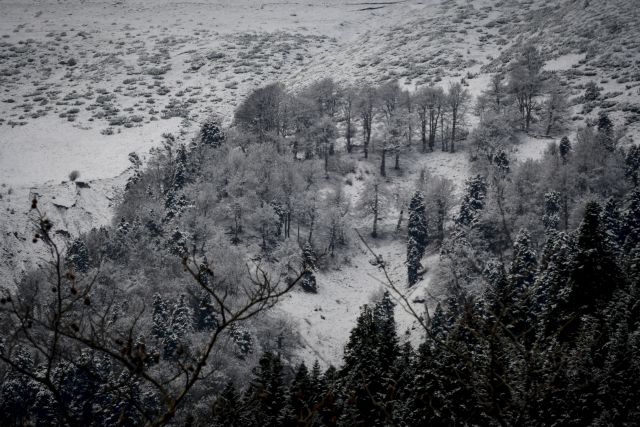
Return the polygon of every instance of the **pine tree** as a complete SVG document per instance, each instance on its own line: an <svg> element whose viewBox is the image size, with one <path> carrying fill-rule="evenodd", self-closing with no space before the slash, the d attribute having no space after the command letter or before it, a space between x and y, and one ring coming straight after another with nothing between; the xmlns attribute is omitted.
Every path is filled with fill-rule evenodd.
<svg viewBox="0 0 640 427"><path fill-rule="evenodd" d="M199 331L211 331L215 329L218 325L218 321L215 312L215 308L212 302L210 294L206 293L202 296L195 317L196 329Z"/></svg>
<svg viewBox="0 0 640 427"><path fill-rule="evenodd" d="M407 342L400 347L399 355L394 364L393 369L394 374L397 379L394 385L395 390L394 393L395 397L392 408L393 418L394 425L408 425L410 418L411 410L408 404L409 399L413 395L413 391L412 387L414 379L417 373L414 371L415 363L415 353L410 343Z"/></svg>
<svg viewBox="0 0 640 427"><path fill-rule="evenodd" d="M207 145L216 147L220 145L225 139L225 135L218 121L213 118L206 120L202 125L200 133L200 141L203 145Z"/></svg>
<svg viewBox="0 0 640 427"><path fill-rule="evenodd" d="M530 288L534 281L537 267L537 260L535 252L532 248L531 238L528 230L522 229L517 236L514 243L513 254L513 258L510 269L509 276L509 280L518 292L523 292Z"/></svg>
<svg viewBox="0 0 640 427"><path fill-rule="evenodd" d="M175 255L180 257L184 257L188 255L188 249L187 245L189 240L189 236L184 232L182 231L176 226L173 232L167 242L167 245L171 253Z"/></svg>
<svg viewBox="0 0 640 427"><path fill-rule="evenodd" d="M232 324L229 330L230 335L237 349L236 355L237 355L239 359L244 360L248 354L253 353L253 338L251 334L247 329L242 326L236 324Z"/></svg>
<svg viewBox="0 0 640 427"><path fill-rule="evenodd" d="M397 376L393 369L399 355L393 310L394 305L389 294L385 293L381 301L372 309L365 304L345 348L344 366L341 372L343 393L346 400L344 410L339 425L384 425L392 420L387 419L392 412L393 408Z"/></svg>
<svg viewBox="0 0 640 427"><path fill-rule="evenodd" d="M303 271L301 280L300 285L305 292L316 293L317 291L317 285L315 276L314 272L316 268L315 261L316 263L316 256L310 243L306 242L303 248L302 259L302 267Z"/></svg>
<svg viewBox="0 0 640 427"><path fill-rule="evenodd" d="M233 382L229 381L216 399L213 404L213 421L215 426L224 427L244 427L242 416L241 398L236 389Z"/></svg>
<svg viewBox="0 0 640 427"><path fill-rule="evenodd" d="M162 349L163 357L167 359L174 359L178 346L178 336L174 330L173 319L173 310L170 310L169 305L159 294L154 294L153 299L153 307L151 332L158 340Z"/></svg>
<svg viewBox="0 0 640 427"><path fill-rule="evenodd" d="M563 164L567 164L569 158L569 154L570 154L572 150L572 146L568 137L564 136L561 140L559 145L559 149L560 155L562 159Z"/></svg>
<svg viewBox="0 0 640 427"><path fill-rule="evenodd" d="M640 244L640 189L635 189L630 196L627 207L624 212L623 216L622 233L621 240L623 240L623 245L624 251L628 253Z"/></svg>
<svg viewBox="0 0 640 427"><path fill-rule="evenodd" d="M546 231L550 232L558 229L560 218L560 213L561 207L560 200L560 193L556 191L551 191L544 194L544 214L542 220Z"/></svg>
<svg viewBox="0 0 640 427"><path fill-rule="evenodd" d="M90 269L91 265L91 259L87 248L84 242L79 239L75 239L72 243L67 250L66 257L66 261L69 267L73 267L74 270L81 273L86 273Z"/></svg>
<svg viewBox="0 0 640 427"><path fill-rule="evenodd" d="M287 426L294 427L306 425L312 415L313 407L313 398L312 385L308 370L303 361L298 367L294 378L289 387L288 394L287 403L280 417L279 424L284 427Z"/></svg>
<svg viewBox="0 0 640 427"><path fill-rule="evenodd" d="M412 198L409 205L407 253L408 282L410 286L416 283L418 279L418 275L421 265L421 260L424 255L428 240L426 210L423 193L417 191Z"/></svg>
<svg viewBox="0 0 640 427"><path fill-rule="evenodd" d="M16 370L9 370L0 385L0 419L4 425L28 425L30 417L30 409L35 403L36 396L42 388L27 376L20 373ZM15 349L11 355L13 361L19 368L32 373L35 365L31 354L24 347L20 346Z"/></svg>
<svg viewBox="0 0 640 427"><path fill-rule="evenodd" d="M486 265L483 274L487 283L487 288L484 295L484 300L487 305L487 310L496 318L504 323L510 323L510 320L504 321L502 320L507 317L507 310L511 308L513 304L515 296L511 289L510 284L507 278L507 273L503 264L499 262L489 261ZM442 308L439 304L438 308L441 312Z"/></svg>
<svg viewBox="0 0 640 427"><path fill-rule="evenodd" d="M608 116L605 112L601 111L599 114L598 123L597 122L598 139L603 146L609 151L613 151L615 148L613 132L614 130L613 124Z"/></svg>
<svg viewBox="0 0 640 427"><path fill-rule="evenodd" d="M606 203L601 215L601 220L604 233L605 232L609 245L614 249L619 250L623 243L622 238L623 237L622 230L622 216L618 202L613 198L609 198Z"/></svg>
<svg viewBox="0 0 640 427"><path fill-rule="evenodd" d="M251 415L253 424L251 425L270 427L277 427L279 423L279 417L285 405L285 393L282 374L282 364L279 357L269 352L265 352L259 361L259 365L254 370L254 378L248 390L248 405L254 407Z"/></svg>
<svg viewBox="0 0 640 427"><path fill-rule="evenodd" d="M631 182L634 187L637 187L639 182L640 160L640 147L637 145L632 145L628 150L625 159L625 177Z"/></svg>
<svg viewBox="0 0 640 427"><path fill-rule="evenodd" d="M330 365L320 379L318 391L318 396L316 399L316 406L318 409L318 421L316 424L332 426L336 425L341 409L343 402L340 390L340 380L338 370L332 365Z"/></svg>
<svg viewBox="0 0 640 427"><path fill-rule="evenodd" d="M570 288L568 284L572 266L572 258L575 251L573 239L567 234L560 232L549 237L541 260L537 280L535 285L533 311L538 319L538 329L540 334L545 337L553 335L571 321L574 315L569 306L569 300Z"/></svg>
<svg viewBox="0 0 640 427"><path fill-rule="evenodd" d="M313 365L311 370L310 377L311 389L314 403L319 403L320 399L326 390L326 384L324 380L323 373L320 366L319 362L316 358Z"/></svg>
<svg viewBox="0 0 640 427"><path fill-rule="evenodd" d="M172 311L171 327L174 333L179 337L183 339L188 335L193 332L193 323L194 317L186 299L186 295L181 294Z"/></svg>
<svg viewBox="0 0 640 427"><path fill-rule="evenodd" d="M586 207L583 220L577 231L576 250L573 269L571 276L571 281L574 287L573 295L576 308L581 308L586 313L592 313L596 306L609 300L614 291L620 284L621 278L613 255L610 250L600 221L601 207L595 202L589 202Z"/></svg>
<svg viewBox="0 0 640 427"><path fill-rule="evenodd" d="M487 191L487 186L486 181L482 176L478 175L475 177L471 178L466 181L466 185L465 194L462 201L459 214L456 219L456 224L464 226L471 226L476 221L478 211L483 210Z"/></svg>
<svg viewBox="0 0 640 427"><path fill-rule="evenodd" d="M519 232L514 243L513 256L508 278L511 293L513 294L513 303L509 308L511 321L513 326L513 333L518 337L526 334L528 339L532 339L534 330L530 327L536 320L531 310L534 298L533 293L534 293L533 286L536 276L537 268L537 259L535 251L533 250L529 233L524 229ZM525 333L531 330L531 334Z"/></svg>
<svg viewBox="0 0 640 427"><path fill-rule="evenodd" d="M170 320L169 309L166 301L157 293L153 295L152 310L153 308L152 317L152 324L151 331L152 335L161 340L165 337L170 325Z"/></svg>

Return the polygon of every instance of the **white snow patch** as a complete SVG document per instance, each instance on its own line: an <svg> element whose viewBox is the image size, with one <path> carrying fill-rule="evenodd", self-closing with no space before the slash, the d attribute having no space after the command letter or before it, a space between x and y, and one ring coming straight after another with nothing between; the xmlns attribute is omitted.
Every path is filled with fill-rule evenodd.
<svg viewBox="0 0 640 427"><path fill-rule="evenodd" d="M572 53L563 55L551 60L547 61L544 66L543 69L547 71L562 71L571 69L575 65L576 65L587 56L584 53L580 54Z"/></svg>
<svg viewBox="0 0 640 427"><path fill-rule="evenodd" d="M112 178L119 175L129 166L128 153L135 152L144 155L161 141L161 134L165 132L174 132L179 128L180 120L175 118L151 123L142 127L123 129L121 133L109 136L100 134L96 129L86 130L61 121L54 117L46 117L30 122L26 125L12 128L4 126L0 135L0 182L15 186L25 186L38 185L50 181L64 181L72 170L79 170L81 180Z"/></svg>

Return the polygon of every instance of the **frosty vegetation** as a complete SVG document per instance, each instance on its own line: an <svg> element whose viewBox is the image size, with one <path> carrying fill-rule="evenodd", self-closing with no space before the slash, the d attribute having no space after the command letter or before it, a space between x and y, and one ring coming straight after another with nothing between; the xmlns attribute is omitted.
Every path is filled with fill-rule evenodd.
<svg viewBox="0 0 640 427"><path fill-rule="evenodd" d="M640 378L640 230L639 147L622 143L622 132L604 111L573 136L550 144L540 160L516 161L511 150L519 133L564 136L571 101L559 76L545 70L538 48L525 44L505 73L495 74L483 94L473 100L463 81L408 91L395 82L346 86L325 78L295 91L278 82L253 91L236 110L232 127L224 129L214 117L203 124L197 137L185 143L168 133L146 166L132 153L133 174L120 201L113 226L95 230L65 244L53 231L53 226L33 199L34 243L48 248L51 257L0 299L0 425L214 425L219 426L632 425L639 422ZM294 357L301 344L295 328L269 310L288 292L318 292L317 272L346 262L360 235L365 242L395 238L406 242L406 283L389 280L383 297L361 308L339 366L326 366ZM398 182L415 159L439 151L454 153L462 150L471 158L472 173L456 201L451 180L421 171L409 189ZM430 268L441 292L416 311L403 295L406 289L419 283ZM394 305L410 310L421 329L420 345L413 346L395 330ZM349 179L359 161L371 165L371 172ZM426 251L440 252L439 265L424 265ZM381 278L386 276L387 261L378 258ZM599 97L588 86L583 98Z"/></svg>

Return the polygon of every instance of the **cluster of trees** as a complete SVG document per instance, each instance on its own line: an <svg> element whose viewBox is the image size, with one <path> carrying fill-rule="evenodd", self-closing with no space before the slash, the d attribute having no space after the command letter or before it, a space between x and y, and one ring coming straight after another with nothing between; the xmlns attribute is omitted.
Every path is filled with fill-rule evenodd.
<svg viewBox="0 0 640 427"><path fill-rule="evenodd" d="M329 367L322 375L317 364L310 372L304 363L287 375L275 354L264 354L254 379L241 395L230 383L216 401L213 417L219 426L384 425L632 425L640 421L640 412L635 402L640 398L640 311L637 305L640 289L640 221L640 190L633 191L622 212L588 202L578 229L570 232L549 230L542 252L538 254L527 230L520 231L515 240L510 262L488 262L482 273L486 286L481 294L475 296L455 288L424 322L425 339L417 349L399 343L393 319L393 304L388 293L373 307L364 306L346 346L341 368Z"/></svg>
<svg viewBox="0 0 640 427"><path fill-rule="evenodd" d="M471 135L472 178L467 181L457 214L451 218L453 182L422 172L411 191L390 185L386 172L386 156L393 153L397 169L403 151L453 151L462 137L470 96L462 84L405 91L396 83L345 88L326 78L294 94L278 83L256 90L237 109L234 128L224 131L215 119L204 123L198 136L186 145L168 133L145 167L135 153L131 153L132 173L112 226L94 230L63 246L53 225L33 200L34 242L50 251L50 262L25 277L14 290L0 292L0 425L163 425L170 424L267 425L418 425L620 424L637 422L638 359L638 255L640 251L640 149L621 145L620 134L606 114L558 144L551 144L541 160L515 163L508 148L514 132L541 126L545 133L560 129L566 106L560 84L543 71L539 52L527 45L505 76L497 75L475 105L481 122ZM403 284L388 284L424 331L424 341L416 350L397 336L390 294L363 309L345 349L343 366L322 370L320 365L291 367L292 351L299 345L295 330L267 310L296 286L307 292L318 292L316 273L348 247L352 220L363 214L372 217L372 237L379 237L381 217L395 209L398 213L396 234L407 238L407 282L416 285L424 271L422 261L429 248L441 251L440 266L432 266L442 293L436 310L420 314L403 297ZM357 171L351 154L357 147L379 156L379 172L353 175L365 181L354 208L345 190L345 175Z"/></svg>
<svg viewBox="0 0 640 427"><path fill-rule="evenodd" d="M437 86L420 87L415 91L404 90L396 81L376 86L367 83L358 85L340 85L328 77L316 82L294 94L287 91L283 84L275 83L253 91L235 112L235 123L242 129L254 135L258 142L274 142L278 152L289 152L296 158L319 158L324 160L325 172L336 149L336 139L343 137L345 151L350 154L355 149L361 149L365 158L369 158L370 153L377 152L380 157L380 176L386 176L386 160L388 155L394 155L394 168L399 170L401 153L411 148L418 139L423 152L433 151L437 141L440 141L441 150L453 152L457 141L465 136L464 128L467 112L471 99L469 92L461 83L452 83L446 91Z"/></svg>
<svg viewBox="0 0 640 427"><path fill-rule="evenodd" d="M544 60L539 50L532 44L526 44L517 52L515 60L510 63L507 70L493 75L488 88L480 95L476 101L474 110L480 118L482 128L483 123L491 128L499 125L496 120L502 123L503 129L517 129L527 132L535 131L547 136L554 132L562 131L570 105L569 100L569 91L565 83L553 72L543 71Z"/></svg>

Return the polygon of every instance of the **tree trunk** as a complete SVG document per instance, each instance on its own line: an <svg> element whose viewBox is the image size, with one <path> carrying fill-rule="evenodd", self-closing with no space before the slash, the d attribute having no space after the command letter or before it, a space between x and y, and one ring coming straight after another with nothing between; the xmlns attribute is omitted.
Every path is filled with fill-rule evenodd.
<svg viewBox="0 0 640 427"><path fill-rule="evenodd" d="M444 126L444 115L442 115L440 120L441 124L441 138L442 150L443 152L447 150L446 144L446 140Z"/></svg>
<svg viewBox="0 0 640 427"><path fill-rule="evenodd" d="M350 153L352 152L351 137L352 132L351 119L350 115L348 115L347 118L346 140L347 146L347 152Z"/></svg>
<svg viewBox="0 0 640 427"><path fill-rule="evenodd" d="M404 210L402 208L400 211L398 220L396 228L396 232L400 231L402 223Z"/></svg>
<svg viewBox="0 0 640 427"><path fill-rule="evenodd" d="M553 110L550 110L548 116L548 121L546 129L545 136L549 136L551 131L553 120Z"/></svg>
<svg viewBox="0 0 640 427"><path fill-rule="evenodd" d="M386 177L386 149L384 146L381 151L381 157L380 172L381 176Z"/></svg>
<svg viewBox="0 0 640 427"><path fill-rule="evenodd" d="M365 159L368 158L368 149L370 141L371 131L371 126L365 122L363 125L364 129L364 155Z"/></svg>
<svg viewBox="0 0 640 427"><path fill-rule="evenodd" d="M379 208L378 203L379 205L378 194L378 187L377 183L374 187L374 193L375 191L374 200L374 205L373 209L374 217L373 224L372 237L377 238L377 232L378 214Z"/></svg>
<svg viewBox="0 0 640 427"><path fill-rule="evenodd" d="M454 109L452 115L452 120L451 137L451 141L450 152L453 153L455 149L455 140L457 120L457 111L458 110Z"/></svg>
<svg viewBox="0 0 640 427"><path fill-rule="evenodd" d="M328 170L328 166L329 150L325 143L324 156L324 164L325 178L328 179L329 177Z"/></svg>
<svg viewBox="0 0 640 427"><path fill-rule="evenodd" d="M422 152L426 152L427 145L426 130L426 115L425 115L421 117L421 130Z"/></svg>

